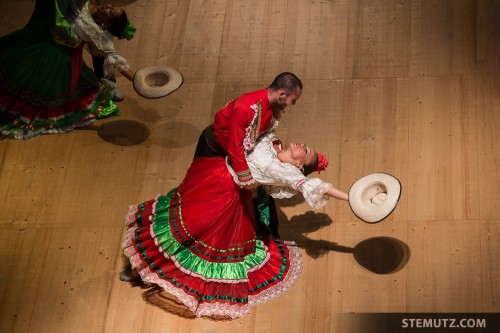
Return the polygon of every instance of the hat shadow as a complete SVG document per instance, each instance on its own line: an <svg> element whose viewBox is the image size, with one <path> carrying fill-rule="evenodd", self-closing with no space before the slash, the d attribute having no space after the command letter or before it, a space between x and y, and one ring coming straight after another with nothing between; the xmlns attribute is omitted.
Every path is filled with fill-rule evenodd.
<svg viewBox="0 0 500 333"><path fill-rule="evenodd" d="M77 130L84 131L96 131L98 135L102 140L117 146L131 146L140 144L149 138L150 132L147 126L140 122L132 120L123 120L114 120L108 121L99 125L93 124L78 128L74 128Z"/></svg>
<svg viewBox="0 0 500 333"><path fill-rule="evenodd" d="M400 271L408 262L410 258L411 252L407 244L398 239L390 237L373 237L365 240L357 244L353 249L353 255L357 263L371 272L378 274L391 274Z"/></svg>
<svg viewBox="0 0 500 333"><path fill-rule="evenodd" d="M322 213L308 212L295 216L293 216L289 221L282 211L278 210L278 215L280 223L280 237L285 240L294 241L300 248L304 249L307 255L314 259L316 259L332 251L342 253L350 253L358 264L369 271L376 274L392 274L402 269L409 261L411 253L410 249L407 244L398 239L386 236L369 238L360 242L354 247L343 246L337 243L326 240L317 240L309 238L307 234L328 226L332 224L332 219L327 215Z"/></svg>
<svg viewBox="0 0 500 333"><path fill-rule="evenodd" d="M114 120L105 123L97 127L97 133L101 139L109 143L120 146L128 146L137 145L145 141L150 136L150 132L147 126L140 122L132 120Z"/></svg>

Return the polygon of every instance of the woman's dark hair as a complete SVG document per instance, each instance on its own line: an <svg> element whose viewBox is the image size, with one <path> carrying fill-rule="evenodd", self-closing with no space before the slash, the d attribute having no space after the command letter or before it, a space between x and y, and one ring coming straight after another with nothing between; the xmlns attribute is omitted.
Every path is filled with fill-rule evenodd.
<svg viewBox="0 0 500 333"><path fill-rule="evenodd" d="M126 12L122 9L122 14L119 16L114 16L111 22L111 25L106 29L114 36L118 38L121 38L121 36L124 30L127 25L128 19Z"/></svg>
<svg viewBox="0 0 500 333"><path fill-rule="evenodd" d="M316 171L318 167L318 157L316 153L316 157L315 159L312 163L308 164L305 164L301 170L304 175L307 176L312 173Z"/></svg>
<svg viewBox="0 0 500 333"><path fill-rule="evenodd" d="M301 81L295 74L288 72L283 72L276 77L269 87L270 89L275 90L279 90L281 89L285 90L287 94L291 94L295 92L298 88L302 89L303 86Z"/></svg>

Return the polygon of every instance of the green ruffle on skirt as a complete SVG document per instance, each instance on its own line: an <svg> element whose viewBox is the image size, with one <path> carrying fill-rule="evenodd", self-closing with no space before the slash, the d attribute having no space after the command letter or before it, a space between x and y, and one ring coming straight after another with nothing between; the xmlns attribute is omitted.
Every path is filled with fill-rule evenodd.
<svg viewBox="0 0 500 333"><path fill-rule="evenodd" d="M171 198L177 191L176 187L166 195L158 197L156 205L156 213L152 216L155 222L153 228L159 244L163 251L170 256L174 256L182 266L195 273L210 279L230 279L235 280L247 278L247 272L252 268L261 264L266 258L266 252L262 242L257 242L255 252L245 256L244 261L227 263L220 263L206 260L197 256L184 245L178 243L173 235L171 228L169 209L170 209ZM182 221L176 221L174 225L182 225Z"/></svg>

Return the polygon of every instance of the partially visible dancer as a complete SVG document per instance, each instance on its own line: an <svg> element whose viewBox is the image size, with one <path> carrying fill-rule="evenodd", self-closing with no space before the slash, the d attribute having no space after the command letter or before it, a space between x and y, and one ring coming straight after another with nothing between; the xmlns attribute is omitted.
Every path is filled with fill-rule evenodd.
<svg viewBox="0 0 500 333"><path fill-rule="evenodd" d="M124 95L118 88L116 85L116 77L117 71L120 71L120 67L127 68L120 63L121 59L115 54L113 45L111 43L110 47L102 47L97 46L89 50L92 54L93 67L95 75L100 79L106 79L116 86L111 100L119 102L124 100ZM133 38L133 34L136 30L131 26L124 30L120 29L123 24L129 24L128 21L127 16L120 7L109 5L98 6L93 19L100 24L105 24L107 30L119 39L125 39L129 40ZM129 71L123 73L125 77L132 81L133 79L133 73ZM113 20L117 21L115 25L112 24ZM114 66L114 64L118 64L121 66ZM116 59L111 58L116 56Z"/></svg>
<svg viewBox="0 0 500 333"><path fill-rule="evenodd" d="M115 52L113 37L132 39L135 29L128 20L126 13L122 8L110 5L98 6L97 0L36 0L34 13L25 27L0 38L0 133L3 138L29 139L42 134L66 132L78 127L83 127L101 118L120 114L118 107L111 100L114 93L114 82L98 79L92 70L84 64L82 54L84 45L92 54L104 57L104 71L111 75L120 73L132 82L134 74L126 60Z"/></svg>
<svg viewBox="0 0 500 333"><path fill-rule="evenodd" d="M129 259L131 266L119 275L122 280L129 281L141 278L143 282L160 286L168 293L177 297L197 316L229 317L234 318L249 314L249 306L265 302L289 290L300 276L302 265L300 250L294 243L268 235L258 238L254 227L255 217L248 191L237 185L234 180L238 175L228 164L227 157L195 157L181 184L164 195L160 195L155 199L130 207L126 217L127 229L123 245L124 253ZM328 164L324 156L303 144L291 144L286 151L272 131L263 136L248 157L248 164L255 179L264 184L269 193L281 199L301 192L312 208L325 206L328 196L347 201L347 194L318 178L308 178L305 173L324 170Z"/></svg>

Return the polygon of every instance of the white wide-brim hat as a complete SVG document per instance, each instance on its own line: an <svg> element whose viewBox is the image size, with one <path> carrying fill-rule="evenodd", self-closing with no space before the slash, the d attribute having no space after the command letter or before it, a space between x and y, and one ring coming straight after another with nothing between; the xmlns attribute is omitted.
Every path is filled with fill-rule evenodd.
<svg viewBox="0 0 500 333"><path fill-rule="evenodd" d="M391 175L384 173L374 173L358 179L351 187L348 194L350 207L354 214L362 220L368 223L376 223L381 221L391 214L396 207L401 194L401 184L398 179Z"/></svg>
<svg viewBox="0 0 500 333"><path fill-rule="evenodd" d="M166 96L179 88L183 82L183 77L179 72L172 68L161 66L150 66L139 69L135 74L133 84L137 93L143 97L152 99Z"/></svg>

